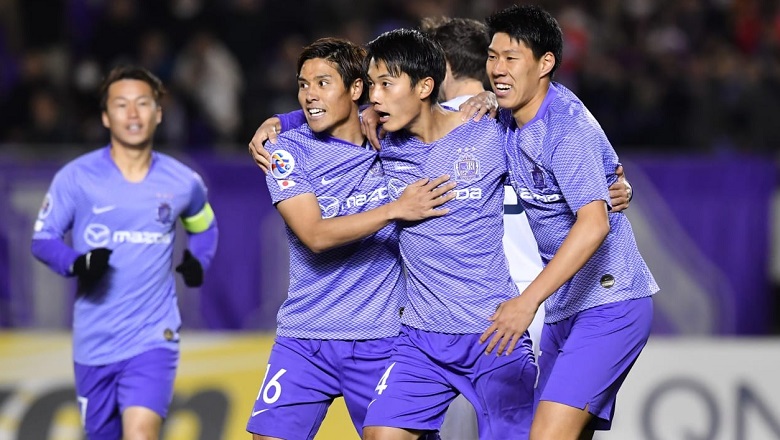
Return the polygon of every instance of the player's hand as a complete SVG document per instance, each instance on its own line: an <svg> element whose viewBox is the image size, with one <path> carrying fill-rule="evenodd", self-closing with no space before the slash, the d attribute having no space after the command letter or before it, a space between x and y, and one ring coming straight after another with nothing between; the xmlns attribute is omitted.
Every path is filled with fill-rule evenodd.
<svg viewBox="0 0 780 440"><path fill-rule="evenodd" d="M462 121L465 121L471 118L475 121L479 121L487 113L491 118L495 118L498 110L498 105L496 95L490 91L483 91L469 99L460 105L459 110L462 116Z"/></svg>
<svg viewBox="0 0 780 440"><path fill-rule="evenodd" d="M182 262L175 268L175 271L181 273L186 286L191 287L200 287L203 282L203 269L201 264L198 259L193 256L189 250L185 250L184 253Z"/></svg>
<svg viewBox="0 0 780 440"><path fill-rule="evenodd" d="M360 113L361 127L362 131L374 149L378 151L381 149L381 139L385 138L386 132L379 124L379 116L372 106L369 106Z"/></svg>
<svg viewBox="0 0 780 440"><path fill-rule="evenodd" d="M610 203L612 207L610 211L613 212L619 212L628 208L632 197L632 188L627 179L626 181L622 165L616 168L616 175L618 176L618 180L614 184L609 187Z"/></svg>
<svg viewBox="0 0 780 440"><path fill-rule="evenodd" d="M109 268L109 258L113 250L105 248L97 248L77 257L73 264L71 272L78 277L80 285L84 288L88 289L92 287L102 278Z"/></svg>
<svg viewBox="0 0 780 440"><path fill-rule="evenodd" d="M281 120L277 117L272 117L265 120L256 131L249 144L249 152L258 166L267 174L270 169L270 153L264 147L265 142L269 140L272 144L276 143L278 134L281 132Z"/></svg>
<svg viewBox="0 0 780 440"><path fill-rule="evenodd" d="M417 221L432 217L437 217L445 215L449 212L449 208L442 208L436 209L456 196L455 192L451 190L456 186L456 182L449 181L450 175L444 175L434 179L423 178L407 186L399 198L392 202L391 210L393 210L391 216L394 220L413 221Z"/></svg>
<svg viewBox="0 0 780 440"><path fill-rule="evenodd" d="M483 343L489 339L491 340L485 350L485 354L490 354L497 345L496 355L501 355L506 348L506 355L510 355L513 351L518 342L531 323L537 311L538 307L533 301L521 296L506 301L500 304L496 311L489 319L492 323L480 338L480 343Z"/></svg>

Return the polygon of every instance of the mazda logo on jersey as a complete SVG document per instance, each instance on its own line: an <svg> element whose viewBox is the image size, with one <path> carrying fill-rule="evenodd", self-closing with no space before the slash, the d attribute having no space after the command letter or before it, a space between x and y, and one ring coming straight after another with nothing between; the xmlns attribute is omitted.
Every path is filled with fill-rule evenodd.
<svg viewBox="0 0 780 440"><path fill-rule="evenodd" d="M105 225L92 223L87 226L84 232L84 239L87 244L93 248L106 246L110 242L111 233L110 229Z"/></svg>
<svg viewBox="0 0 780 440"><path fill-rule="evenodd" d="M334 217L339 214L340 208L340 200L334 197L328 196L321 196L317 198L322 214L322 218L325 219Z"/></svg>
<svg viewBox="0 0 780 440"><path fill-rule="evenodd" d="M388 182L388 187L389 193L392 199L398 199L405 189L407 184L400 180L396 178L391 178Z"/></svg>

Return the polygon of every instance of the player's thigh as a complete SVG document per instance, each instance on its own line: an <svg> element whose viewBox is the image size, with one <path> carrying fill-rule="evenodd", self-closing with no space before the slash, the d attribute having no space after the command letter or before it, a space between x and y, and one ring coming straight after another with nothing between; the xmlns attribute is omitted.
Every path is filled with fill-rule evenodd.
<svg viewBox="0 0 780 440"><path fill-rule="evenodd" d="M344 354L342 365L341 385L346 407L359 435L362 435L363 424L369 403L374 399L378 382L388 366L391 355L394 349L395 337L389 338L376 339L350 342L347 348L348 352Z"/></svg>
<svg viewBox="0 0 780 440"><path fill-rule="evenodd" d="M548 354L543 351L541 368L548 368L546 380L538 392L539 400L557 402L580 409L588 408L590 413L596 417L588 427L594 429L608 429L611 423L617 392L648 340L652 318L652 298L642 298L598 306L578 313L572 323L569 333L553 364L546 364L544 358Z"/></svg>
<svg viewBox="0 0 780 440"><path fill-rule="evenodd" d="M407 335L401 333L396 342L396 346L388 367L381 376L375 386L376 395L369 405L364 425L367 433L369 426L379 426L397 428L413 431L432 431L439 430L447 408L457 393L447 377L447 372L428 357L418 346L411 342Z"/></svg>
<svg viewBox="0 0 780 440"><path fill-rule="evenodd" d="M157 414L160 419L164 419L167 415L170 404L172 400L175 379L179 356L179 352L165 348L157 348L142 353L127 360L118 380L118 398L120 410L123 414L129 407L139 407L146 408ZM142 420L147 420L142 415Z"/></svg>
<svg viewBox="0 0 780 440"><path fill-rule="evenodd" d="M271 352L262 382L247 425L247 430L254 434L291 440L313 438L320 426L333 399L341 394L337 368L331 366L335 363L320 350L324 341L291 338L277 338Z"/></svg>
<svg viewBox="0 0 780 440"><path fill-rule="evenodd" d="M122 362L101 366L89 366L78 364L74 364L76 394L83 427L89 439L106 440L115 440L122 436L122 424L117 395L117 382Z"/></svg>
<svg viewBox="0 0 780 440"><path fill-rule="evenodd" d="M534 388L536 383L538 370L530 343L530 339L526 339L525 343L519 346L508 356L487 355L478 361L474 388L479 404L476 408L482 408L483 414L477 414L480 426L481 438L499 438L507 432L512 432L520 439L525 439L529 435L534 409ZM464 391L467 398L471 397Z"/></svg>

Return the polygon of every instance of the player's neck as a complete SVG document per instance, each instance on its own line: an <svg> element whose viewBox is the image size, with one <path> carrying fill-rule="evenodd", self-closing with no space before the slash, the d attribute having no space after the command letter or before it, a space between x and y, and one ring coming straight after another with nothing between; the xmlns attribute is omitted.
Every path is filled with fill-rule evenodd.
<svg viewBox="0 0 780 440"><path fill-rule="evenodd" d="M518 127L522 127L536 116L549 90L550 84L550 80L542 80L531 96L526 100L518 108L511 110Z"/></svg>
<svg viewBox="0 0 780 440"><path fill-rule="evenodd" d="M152 157L152 151L151 144L146 147L138 148L132 148L113 142L110 151L111 158L126 180L133 182L140 182L145 178L150 168Z"/></svg>
<svg viewBox="0 0 780 440"><path fill-rule="evenodd" d="M424 109L418 117L414 124L410 125L407 129L409 132L426 144L430 144L442 138L457 127L464 123L459 113L445 110L440 104L435 104Z"/></svg>
<svg viewBox="0 0 780 440"><path fill-rule="evenodd" d="M328 134L333 137L356 145L362 145L365 139L361 129L360 120L356 109L352 118L351 117L342 124L337 126L330 130Z"/></svg>
<svg viewBox="0 0 780 440"><path fill-rule="evenodd" d="M442 90L445 102L461 96L473 96L485 91L483 84L478 80L469 78L469 79L456 80L452 81Z"/></svg>

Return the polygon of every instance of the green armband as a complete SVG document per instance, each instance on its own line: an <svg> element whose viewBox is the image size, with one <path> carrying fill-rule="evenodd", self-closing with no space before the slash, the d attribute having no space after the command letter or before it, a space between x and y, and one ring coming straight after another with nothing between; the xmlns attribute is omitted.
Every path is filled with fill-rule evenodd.
<svg viewBox="0 0 780 440"><path fill-rule="evenodd" d="M199 233L208 229L211 225L214 219L214 213L209 203L207 202L199 213L187 218L182 218L182 220L185 230L191 233Z"/></svg>

